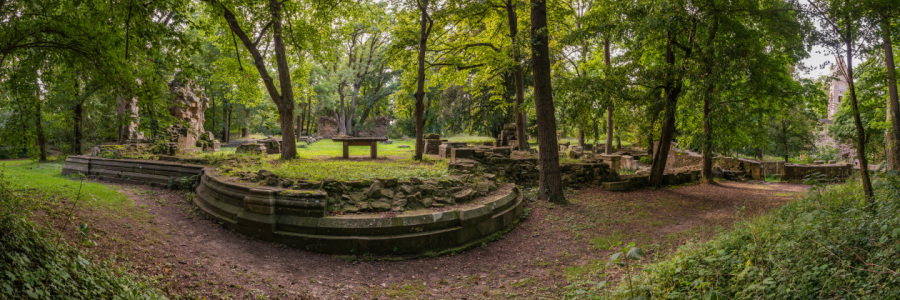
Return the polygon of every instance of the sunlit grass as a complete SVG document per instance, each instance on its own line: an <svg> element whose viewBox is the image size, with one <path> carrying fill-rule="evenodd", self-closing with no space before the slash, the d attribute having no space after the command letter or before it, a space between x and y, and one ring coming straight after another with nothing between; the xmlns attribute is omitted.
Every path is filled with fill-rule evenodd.
<svg viewBox="0 0 900 300"><path fill-rule="evenodd" d="M433 161L415 162L411 160L372 161L322 160L299 159L290 161L267 161L255 166L247 166L239 169L246 172L255 172L261 169L268 170L281 177L286 178L308 180L322 180L326 179L345 180L356 180L380 178L394 178L403 179L415 177L424 179L431 178L440 178L449 174L446 161Z"/></svg>
<svg viewBox="0 0 900 300"><path fill-rule="evenodd" d="M80 200L89 205L118 205L129 203L128 198L113 187L85 180L74 179L60 174L63 166L62 162L37 163L29 160L13 160L11 161L0 161L0 170L10 182L11 189L19 191L27 191L33 195L38 195L42 198L48 198L59 199L64 198L73 200L78 198L79 188L81 195Z"/></svg>

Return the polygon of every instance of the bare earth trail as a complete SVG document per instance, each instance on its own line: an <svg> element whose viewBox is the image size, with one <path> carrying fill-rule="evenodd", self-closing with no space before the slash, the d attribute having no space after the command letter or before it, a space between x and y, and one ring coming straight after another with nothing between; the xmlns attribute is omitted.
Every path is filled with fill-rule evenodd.
<svg viewBox="0 0 900 300"><path fill-rule="evenodd" d="M97 246L90 247L101 258L110 258L156 280L155 284L175 298L254 298L261 296L286 299L307 298L333 299L406 298L437 298L454 299L555 297L564 292L567 285L587 281L616 280L622 273L617 268L603 269L612 246L632 242L649 252L643 264L661 259L686 242L706 240L718 231L728 229L738 220L757 216L796 198L806 192L807 186L789 184L724 182L715 185L693 185L662 189L625 192L610 192L597 188L578 189L567 196L574 203L564 207L541 202L529 202L530 214L517 227L501 239L459 254L399 261L368 261L314 253L256 240L232 232L201 216L184 193L141 186L122 186L121 190L134 200L134 206L118 210L83 210L78 214L81 220L90 224Z"/></svg>

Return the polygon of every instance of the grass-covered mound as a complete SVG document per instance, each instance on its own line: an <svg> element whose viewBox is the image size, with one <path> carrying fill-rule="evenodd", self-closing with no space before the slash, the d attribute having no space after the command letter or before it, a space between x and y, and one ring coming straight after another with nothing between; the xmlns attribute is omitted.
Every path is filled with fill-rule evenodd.
<svg viewBox="0 0 900 300"><path fill-rule="evenodd" d="M859 182L813 189L805 198L786 205L773 214L741 225L705 244L683 247L671 259L647 267L631 288L623 283L616 295L621 298L637 297L679 299L809 299L900 299L900 194L900 177L894 176L881 175L875 182L875 198L870 202L865 202Z"/></svg>
<svg viewBox="0 0 900 300"><path fill-rule="evenodd" d="M0 162L0 299L158 299L165 298L156 291L122 270L106 264L91 262L81 251L70 246L56 232L38 225L30 220L31 210L40 206L39 200L68 198L78 191L78 182L58 177L42 176L43 171L54 170L59 173L59 164L36 164L25 161ZM90 183L85 183L81 192L85 204L92 205L100 201L124 201L125 197L113 191L99 188ZM10 184L6 179L7 175L16 178L15 184ZM30 168L33 172L26 172L24 168Z"/></svg>

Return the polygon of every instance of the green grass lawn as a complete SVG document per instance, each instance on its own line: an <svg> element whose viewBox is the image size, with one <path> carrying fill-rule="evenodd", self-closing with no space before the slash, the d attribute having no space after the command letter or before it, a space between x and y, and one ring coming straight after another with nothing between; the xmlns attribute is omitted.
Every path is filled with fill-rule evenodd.
<svg viewBox="0 0 900 300"><path fill-rule="evenodd" d="M414 153L414 140L396 140L391 144L378 144L378 160L367 160L370 154L370 147L349 147L351 160L338 159L343 155L342 143L326 140L322 140L298 149L298 159L286 162L279 160L280 154L267 155L254 159L250 163L235 165L227 163L219 166L221 171L230 168L236 171L254 173L264 169L270 171L283 178L306 180L322 180L326 179L347 180L355 180L381 178L395 178L402 179L414 177L421 178L438 178L448 175L448 169L446 160L427 157L421 162L412 160ZM212 158L224 158L234 153L235 148L223 148L220 153L199 154L194 156ZM408 148L399 148L405 144ZM297 145L306 145L302 142Z"/></svg>
<svg viewBox="0 0 900 300"><path fill-rule="evenodd" d="M10 188L14 191L26 191L30 194L36 194L45 199L57 199L61 198L76 199L80 188L82 203L89 205L118 205L129 203L128 198L113 187L89 181L82 181L77 178L74 179L60 174L64 162L37 163L30 160L10 160L8 161L0 161L0 170L10 182Z"/></svg>

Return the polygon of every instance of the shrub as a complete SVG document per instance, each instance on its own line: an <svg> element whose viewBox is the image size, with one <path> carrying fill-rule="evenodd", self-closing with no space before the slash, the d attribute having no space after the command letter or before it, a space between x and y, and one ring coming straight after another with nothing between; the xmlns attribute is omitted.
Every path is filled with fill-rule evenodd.
<svg viewBox="0 0 900 300"><path fill-rule="evenodd" d="M722 296L729 299L760 299L857 298L900 299L900 256L895 255L900 249L900 180L895 172L889 175L883 174L875 180L876 194L872 201L864 201L859 183L855 182L813 189L802 199L786 205L773 214L738 226L734 231L719 236L704 245L683 247L670 259L648 267L631 292L623 285L617 292L618 297L628 297L633 292L652 298L690 299Z"/></svg>

